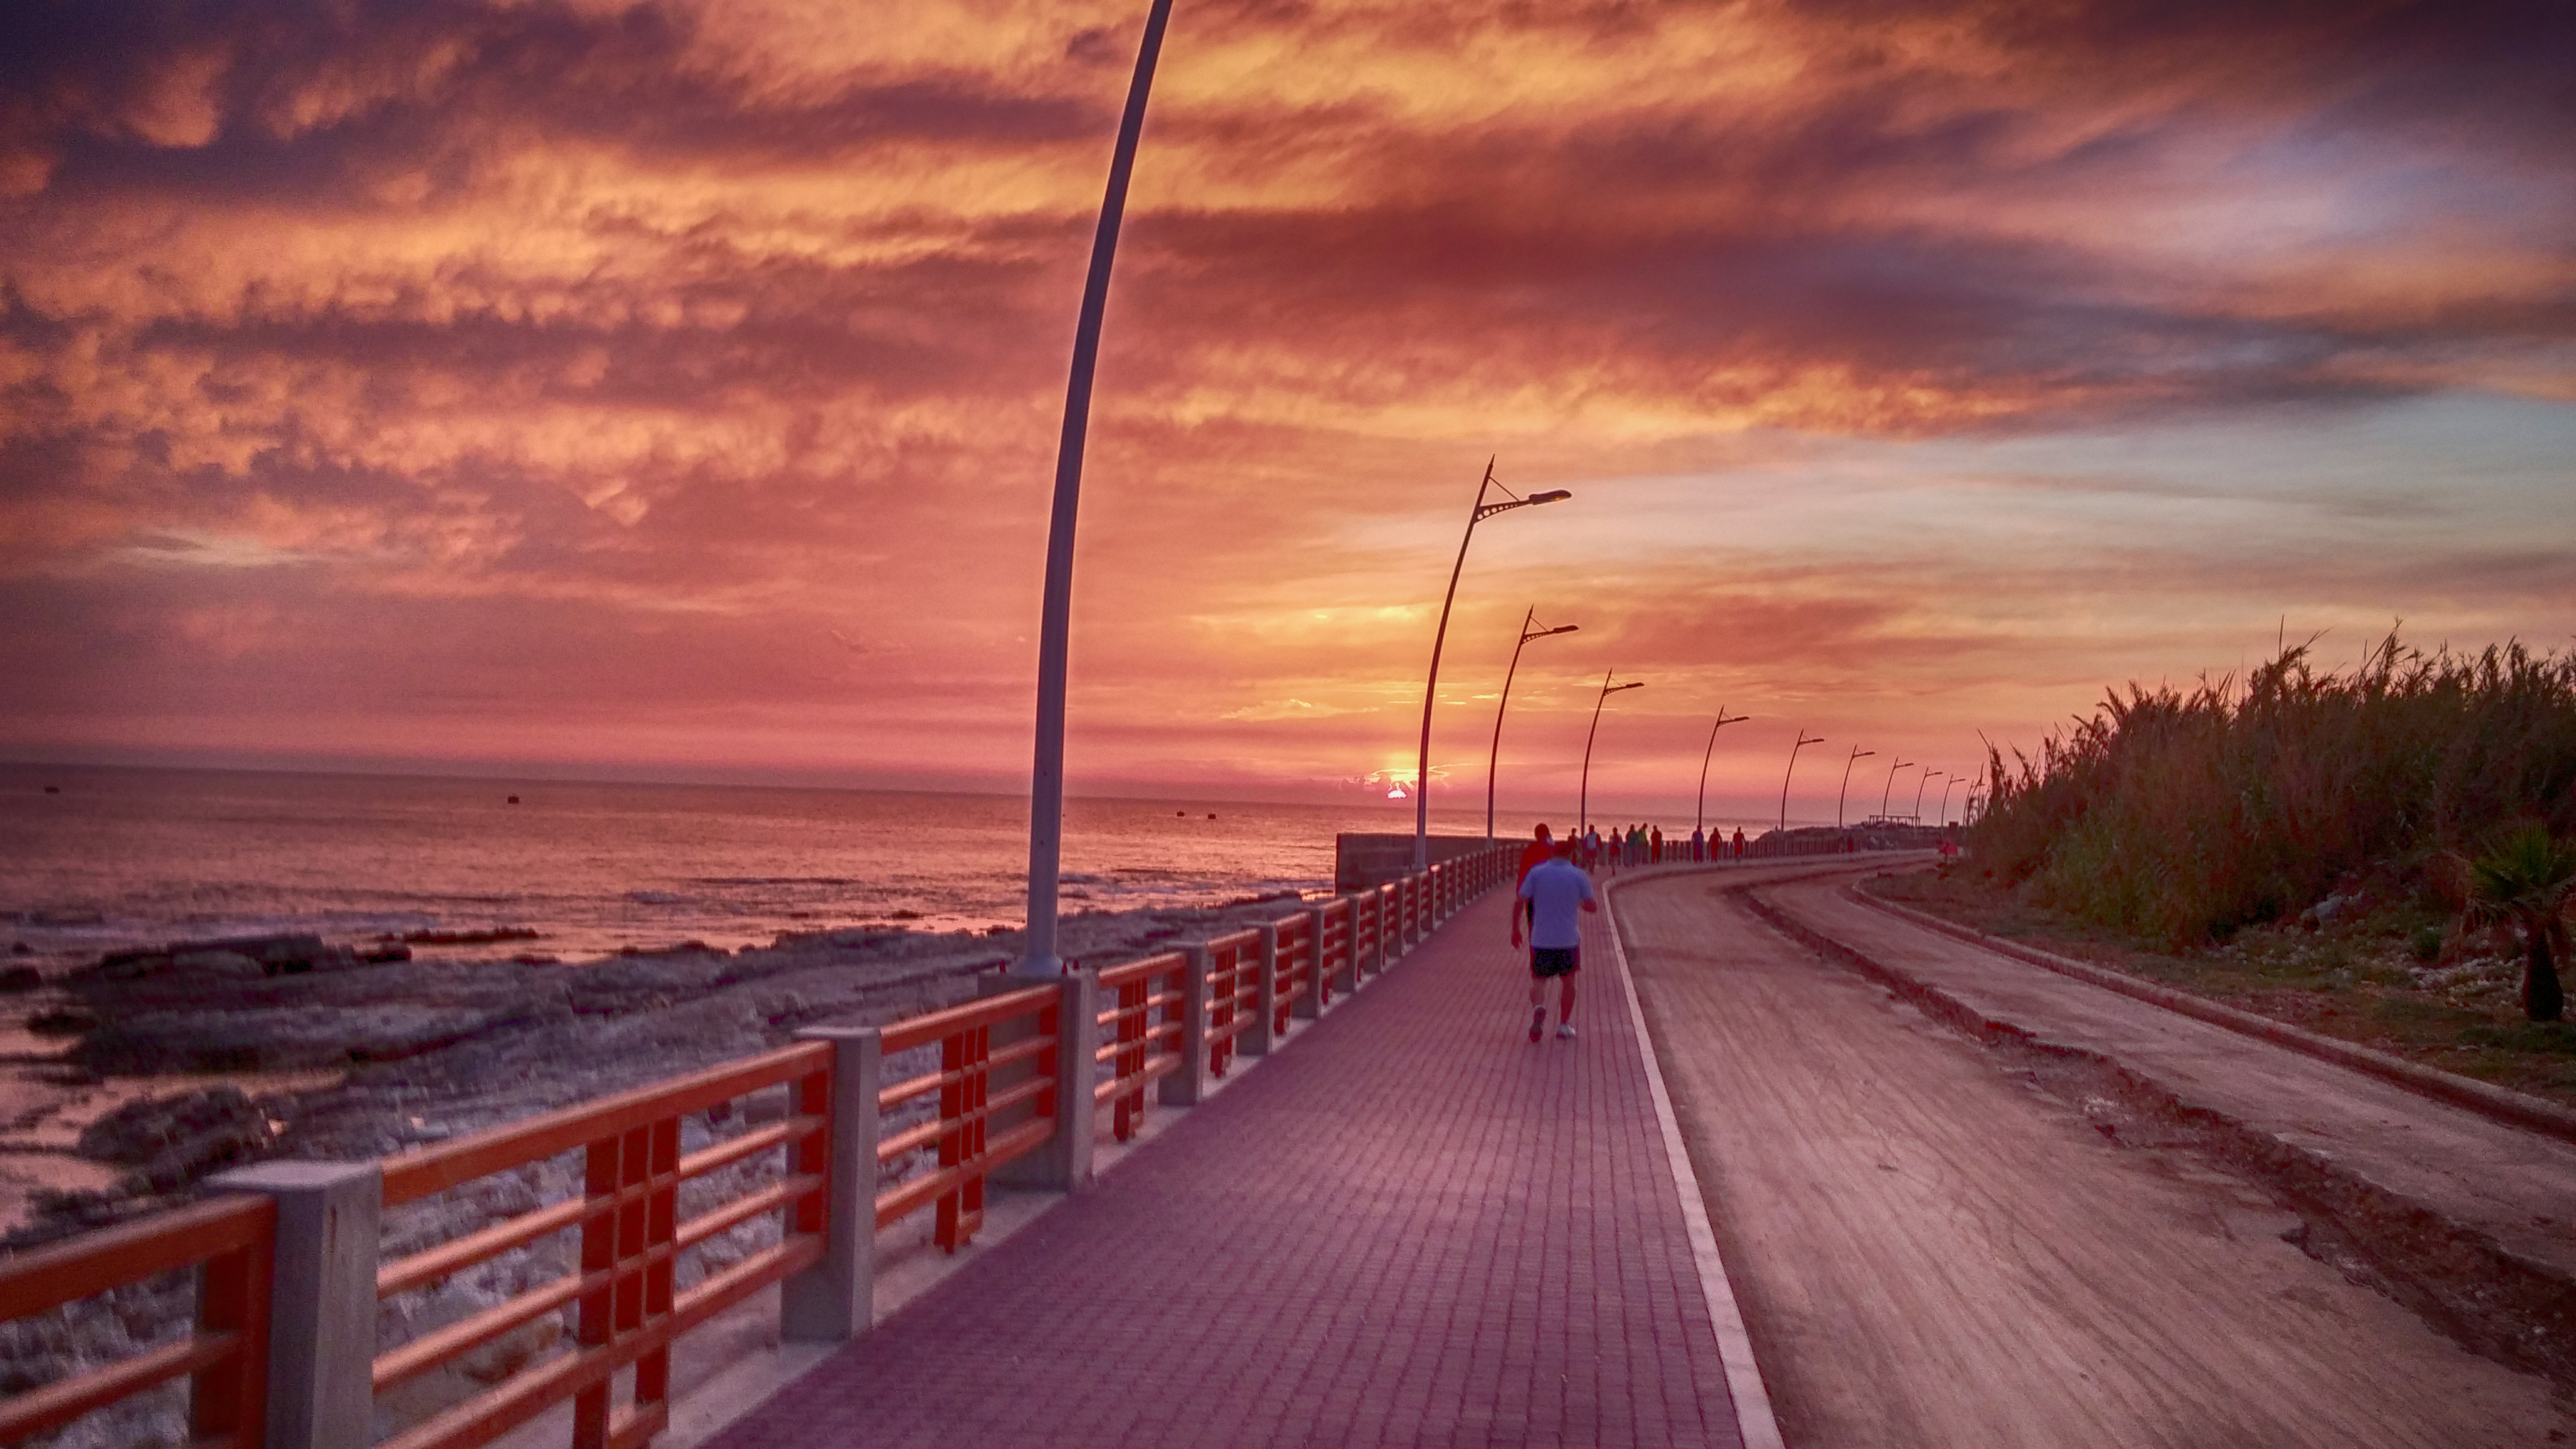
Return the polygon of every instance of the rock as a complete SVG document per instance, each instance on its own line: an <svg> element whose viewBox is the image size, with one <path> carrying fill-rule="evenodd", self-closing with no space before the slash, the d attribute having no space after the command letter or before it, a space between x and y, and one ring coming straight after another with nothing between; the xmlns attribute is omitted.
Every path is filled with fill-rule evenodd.
<svg viewBox="0 0 2576 1449"><path fill-rule="evenodd" d="M355 954L347 949L327 946L318 936L304 933L172 942L160 947L122 950L104 954L94 970L110 980L136 980L170 970L184 958L224 954L240 956L256 963L265 974L299 974L318 969L342 968L358 963Z"/></svg>
<svg viewBox="0 0 2576 1449"><path fill-rule="evenodd" d="M534 1001L495 1008L394 1002L357 1006L306 1005L259 1010L146 1012L112 1022L92 1031L73 1053L80 1065L111 1075L183 1071L267 1071L330 1068L358 1062L397 1060L464 1040L498 1025L539 1015Z"/></svg>
<svg viewBox="0 0 2576 1449"><path fill-rule="evenodd" d="M142 948L108 952L103 954L92 970L108 980L135 980L167 970L172 962L169 953L159 948Z"/></svg>
<svg viewBox="0 0 2576 1449"><path fill-rule="evenodd" d="M43 984L43 976L35 967L20 965L0 970L0 993L16 994L39 989Z"/></svg>
<svg viewBox="0 0 2576 1449"><path fill-rule="evenodd" d="M27 1020L25 1028L36 1035L75 1035L94 1030L99 1026L99 1018L88 1012L71 1008L60 1008L37 1013Z"/></svg>
<svg viewBox="0 0 2576 1449"><path fill-rule="evenodd" d="M240 952L225 950L202 950L174 954L170 959L171 971L220 980L255 980L271 974L261 962Z"/></svg>
<svg viewBox="0 0 2576 1449"><path fill-rule="evenodd" d="M561 964L560 957L540 952L525 952L511 957L513 964L528 966L553 966Z"/></svg>
<svg viewBox="0 0 2576 1449"><path fill-rule="evenodd" d="M10 948L10 955L22 957L36 955L35 948L21 940L13 942Z"/></svg>
<svg viewBox="0 0 2576 1449"><path fill-rule="evenodd" d="M356 954L359 961L368 964L390 964L407 962L414 958L410 946L399 944L390 944L361 949Z"/></svg>
<svg viewBox="0 0 2576 1449"><path fill-rule="evenodd" d="M400 940L413 944L446 945L476 945L541 939L541 933L531 928L503 927L490 929L442 930L417 930L405 933Z"/></svg>
<svg viewBox="0 0 2576 1449"><path fill-rule="evenodd" d="M83 1156L134 1168L155 1192L173 1192L220 1168L253 1161L273 1148L274 1136L266 1112L236 1087L221 1085L170 1098L134 1102L88 1126L80 1135L76 1150Z"/></svg>

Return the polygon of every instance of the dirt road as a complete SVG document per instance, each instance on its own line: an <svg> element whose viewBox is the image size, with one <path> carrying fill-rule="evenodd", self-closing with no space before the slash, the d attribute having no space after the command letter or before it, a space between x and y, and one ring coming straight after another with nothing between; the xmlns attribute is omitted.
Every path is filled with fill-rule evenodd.
<svg viewBox="0 0 2576 1449"><path fill-rule="evenodd" d="M1657 1048L1786 1440L1793 1449L1859 1449L1863 1446L2420 1446L2424 1449L2576 1443L2576 1416L2552 1400L2548 1382L2467 1353L2397 1305L2291 1245L2300 1220L2266 1192L2178 1147L2121 1146L2097 1130L2065 1087L1942 1026L1748 916L1724 888L1790 871L1668 877L1623 888L1616 908Z"/></svg>

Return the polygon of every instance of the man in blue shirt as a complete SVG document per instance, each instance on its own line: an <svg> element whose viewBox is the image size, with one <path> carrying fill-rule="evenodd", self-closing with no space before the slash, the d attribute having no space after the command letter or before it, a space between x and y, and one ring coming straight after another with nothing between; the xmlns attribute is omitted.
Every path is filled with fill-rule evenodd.
<svg viewBox="0 0 2576 1449"><path fill-rule="evenodd" d="M1580 913L1599 911L1598 899L1588 875L1570 860L1570 842L1559 844L1552 858L1530 869L1521 879L1512 916L1512 946L1520 947L1524 903L1531 923L1531 1042L1541 1040L1545 1020L1544 985L1551 976L1561 980L1559 1038L1572 1038L1577 1034L1570 1021L1575 997L1575 975L1579 968Z"/></svg>

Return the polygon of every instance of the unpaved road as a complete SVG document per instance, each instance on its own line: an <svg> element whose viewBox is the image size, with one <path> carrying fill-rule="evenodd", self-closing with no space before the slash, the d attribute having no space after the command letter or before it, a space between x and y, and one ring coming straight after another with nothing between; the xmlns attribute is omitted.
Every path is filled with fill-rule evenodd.
<svg viewBox="0 0 2576 1449"><path fill-rule="evenodd" d="M2473 1355L2285 1240L2300 1220L2265 1191L2179 1148L2117 1146L2044 1081L1749 917L1724 888L1797 871L1648 880L1622 889L1616 909L1655 1042L1785 1439L1792 1449L1976 1446L2072 1449L2076 1446L2420 1446L2425 1449L2576 1444L2576 1421L2543 1380Z"/></svg>

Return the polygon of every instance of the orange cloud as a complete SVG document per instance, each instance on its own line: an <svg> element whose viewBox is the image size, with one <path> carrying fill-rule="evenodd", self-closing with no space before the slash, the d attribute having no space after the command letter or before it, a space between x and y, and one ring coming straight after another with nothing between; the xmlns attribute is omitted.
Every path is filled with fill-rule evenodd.
<svg viewBox="0 0 2576 1449"><path fill-rule="evenodd" d="M1601 667L1647 673L1594 775L1611 800L1662 798L1691 773L1717 703L1761 717L1720 746L1723 788L1758 801L1769 732L1814 727L1970 761L1976 729L2027 738L2116 678L2221 666L2290 611L2317 626L2549 637L2571 603L2562 463L2576 426L2576 173L2565 152L2564 7L1862 4L1484 6L1201 0L1176 19L1114 292L1079 557L1076 778L1288 791L1405 768L1441 576L1485 456L1515 485L1574 487L1574 504L1489 523L1469 564L1447 662L1434 784L1477 779L1505 642L1530 603L1583 624L1517 685L1507 746L1533 800L1561 790ZM1129 3L274 5L39 4L0 19L0 662L0 751L278 759L557 761L1011 785L1025 761L1036 581L1072 305L1137 16Z"/></svg>

